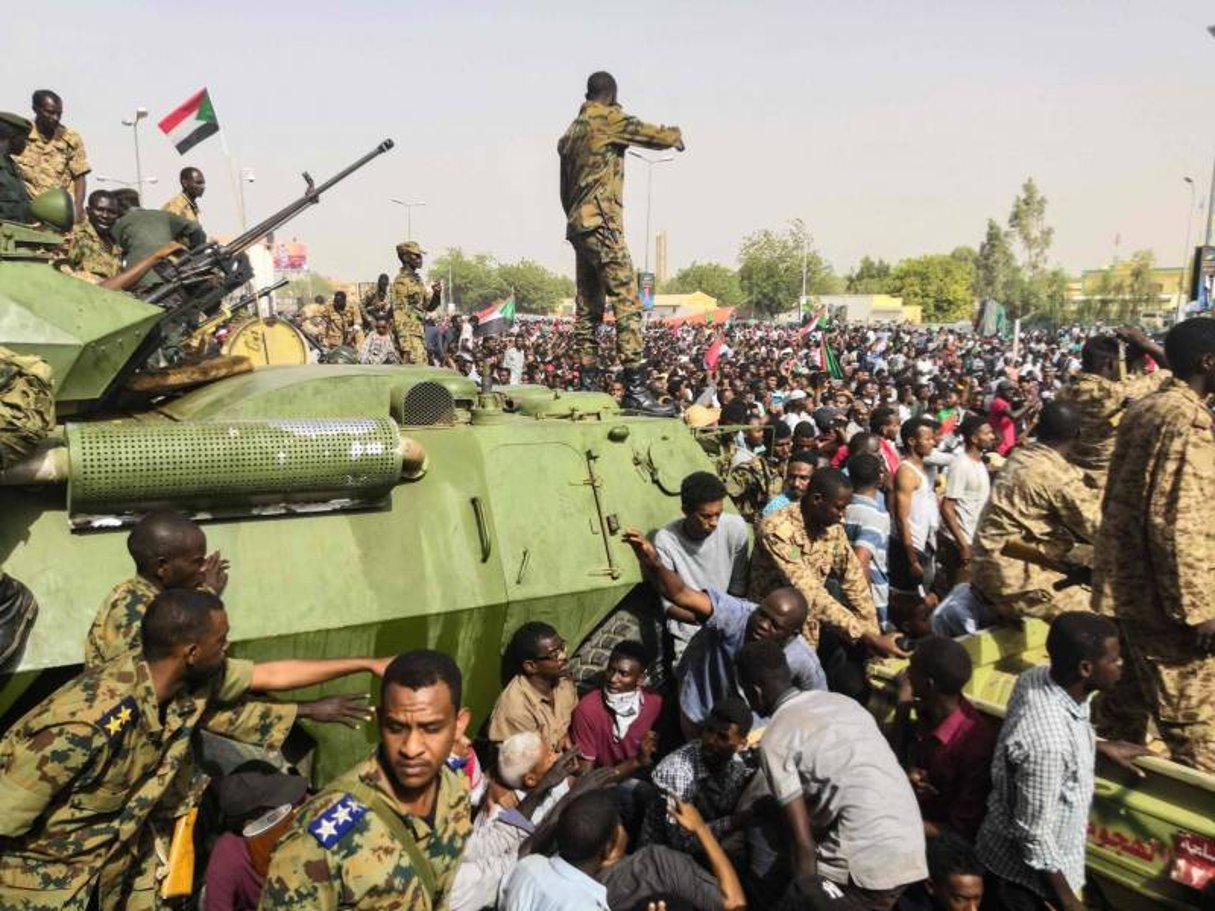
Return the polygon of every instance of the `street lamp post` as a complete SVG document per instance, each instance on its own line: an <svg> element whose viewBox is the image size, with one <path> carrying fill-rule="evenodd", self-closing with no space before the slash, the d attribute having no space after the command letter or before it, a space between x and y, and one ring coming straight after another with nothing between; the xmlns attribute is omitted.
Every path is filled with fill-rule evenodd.
<svg viewBox="0 0 1215 911"><path fill-rule="evenodd" d="M652 199L652 181L654 165L674 161L676 156L668 155L651 159L634 150L629 149L628 154L646 163L647 167L647 194L645 240L644 272L649 273L650 240Z"/></svg>
<svg viewBox="0 0 1215 911"><path fill-rule="evenodd" d="M142 179L142 181L132 181L106 175L95 175L93 177L98 183L111 183L126 187L133 187L139 190L139 183L153 185L159 182L157 176L150 176Z"/></svg>
<svg viewBox="0 0 1215 911"><path fill-rule="evenodd" d="M1186 282L1187 264L1192 253L1191 246L1192 226L1196 190L1195 181L1190 177L1186 175L1183 179L1189 188L1189 206L1187 211L1185 244L1179 279L1179 291L1176 321L1180 322L1183 318L1187 301Z"/></svg>
<svg viewBox="0 0 1215 911"><path fill-rule="evenodd" d="M246 203L244 185L247 183L251 184L255 182L255 171L251 168L241 168L239 175L239 179L238 183L239 187L240 217L242 231L247 230L246 215Z"/></svg>
<svg viewBox="0 0 1215 911"><path fill-rule="evenodd" d="M132 127L135 158L136 188L140 195L142 205L143 185L138 130L139 123L148 116L148 110L141 106L136 108L134 117L122 119L122 125Z"/></svg>
<svg viewBox="0 0 1215 911"><path fill-rule="evenodd" d="M423 207L428 204L424 201L407 201L396 198L390 198L389 201L402 206L406 209L407 215L407 241L412 240L412 209L416 207Z"/></svg>

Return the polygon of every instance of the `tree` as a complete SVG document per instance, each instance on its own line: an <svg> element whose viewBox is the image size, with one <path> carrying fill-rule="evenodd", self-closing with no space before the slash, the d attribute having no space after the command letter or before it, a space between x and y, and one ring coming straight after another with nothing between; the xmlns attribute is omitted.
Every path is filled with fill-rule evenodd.
<svg viewBox="0 0 1215 911"><path fill-rule="evenodd" d="M974 272L968 264L960 261L947 254L932 254L901 261L894 270L891 279L892 292L901 296L905 305L921 306L924 321L932 323L952 322L971 318L974 307Z"/></svg>
<svg viewBox="0 0 1215 911"><path fill-rule="evenodd" d="M513 290L518 308L523 312L536 313L549 313L556 309L563 297L573 297L575 292L574 281L568 277L552 272L534 261L523 259L514 264L502 264L497 267L497 279L508 288L508 293Z"/></svg>
<svg viewBox="0 0 1215 911"><path fill-rule="evenodd" d="M804 261L807 275L806 289L808 295L832 293L838 288L839 283L830 266L813 248L812 241L802 222L796 220L786 232L780 233L765 229L747 236L740 245L738 279L746 302L756 313L772 316L796 307L801 294Z"/></svg>
<svg viewBox="0 0 1215 911"><path fill-rule="evenodd" d="M880 257L876 261L865 255L855 270L847 275L845 279L845 289L848 294L881 294L888 293L891 285L892 266Z"/></svg>
<svg viewBox="0 0 1215 911"><path fill-rule="evenodd" d="M335 289L333 282L326 277L316 273L306 272L290 280L280 294L285 298L295 300L300 307L310 304L317 295L321 295L329 299Z"/></svg>
<svg viewBox="0 0 1215 911"><path fill-rule="evenodd" d="M699 291L716 298L722 306L737 307L743 303L744 296L737 272L727 266L716 263L702 263L694 262L680 270L670 279L663 283L662 293L693 293Z"/></svg>
<svg viewBox="0 0 1215 911"><path fill-rule="evenodd" d="M975 294L979 300L991 299L1011 309L1017 305L1020 270L1008 240L1006 232L993 220L989 218L984 239L978 251L975 266Z"/></svg>
<svg viewBox="0 0 1215 911"><path fill-rule="evenodd" d="M1149 249L1132 252L1127 265L1126 296L1124 307L1120 310L1120 319L1125 322L1130 322L1146 309L1152 309L1158 306L1161 287L1154 277L1155 261L1153 252Z"/></svg>
<svg viewBox="0 0 1215 911"><path fill-rule="evenodd" d="M1009 226L1022 247L1026 268L1031 278L1042 275L1046 270L1048 253L1053 239L1053 228L1046 225L1046 198L1041 195L1032 176L1023 185L1021 193L1015 199L1008 221Z"/></svg>
<svg viewBox="0 0 1215 911"><path fill-rule="evenodd" d="M449 285L448 291L457 308L466 311L479 309L509 293L509 286L503 283L498 274L497 265L492 256L482 253L466 256L461 248L450 248L432 260L428 273L431 281L440 280Z"/></svg>

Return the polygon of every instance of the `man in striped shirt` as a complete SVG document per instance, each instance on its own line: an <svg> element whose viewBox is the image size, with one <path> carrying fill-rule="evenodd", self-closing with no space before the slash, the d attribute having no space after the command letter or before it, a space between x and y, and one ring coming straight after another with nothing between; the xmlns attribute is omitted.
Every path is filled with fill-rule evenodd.
<svg viewBox="0 0 1215 911"><path fill-rule="evenodd" d="M883 459L871 453L859 453L849 458L847 465L848 474L853 486L853 494L844 516L845 533L867 577L880 624L885 626L889 599L889 582L887 572L887 552L890 533L890 515L882 501L880 489L883 481Z"/></svg>

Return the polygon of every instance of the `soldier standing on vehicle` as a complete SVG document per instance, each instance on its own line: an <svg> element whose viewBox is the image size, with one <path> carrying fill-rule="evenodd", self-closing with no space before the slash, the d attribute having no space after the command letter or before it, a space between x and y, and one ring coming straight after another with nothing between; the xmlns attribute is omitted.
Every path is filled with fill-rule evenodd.
<svg viewBox="0 0 1215 911"><path fill-rule="evenodd" d="M119 206L109 190L98 190L89 195L85 221L77 224L67 239L63 263L75 276L94 283L99 283L115 277L122 271L122 262L119 250L113 239L112 230L119 216Z"/></svg>
<svg viewBox="0 0 1215 911"><path fill-rule="evenodd" d="M1203 317L1183 321L1170 330L1164 347L1175 377L1128 409L1120 426L1109 471L1102 522L1097 538L1093 585L1093 609L1116 618L1135 673L1159 731L1174 760L1207 772L1215 772L1215 616L1215 527L1209 513L1215 498L1215 428L1208 402L1215 389L1215 320Z"/></svg>
<svg viewBox="0 0 1215 911"><path fill-rule="evenodd" d="M35 119L33 126L27 128L28 141L20 153L19 163L31 200L50 189L63 188L74 199L75 221L83 221L86 195L86 176L91 171L82 138L75 131L61 124L63 106L61 98L53 91L42 89L33 93L32 103Z"/></svg>
<svg viewBox="0 0 1215 911"><path fill-rule="evenodd" d="M29 121L13 113L0 112L0 220L28 222L30 218L29 208L30 198L21 169L15 160L25 148L31 128Z"/></svg>
<svg viewBox="0 0 1215 911"><path fill-rule="evenodd" d="M461 706L463 676L449 655L422 649L396 657L384 672L378 711L379 744L366 759L345 773L303 806L273 854L259 907L263 911L303 908L396 908L402 911L429 911L445 906L463 847L472 830L468 791L460 776L445 765L456 740L464 734L470 716Z"/></svg>
<svg viewBox="0 0 1215 911"><path fill-rule="evenodd" d="M437 309L441 303L442 282L434 282L428 290L418 272L422 265L425 252L416 242L407 241L397 245L396 251L401 264L401 269L392 284L391 295L393 319L398 345L404 362L423 366L427 365L424 322L425 314Z"/></svg>
<svg viewBox="0 0 1215 911"><path fill-rule="evenodd" d="M198 200L204 194L206 187L205 177L199 169L194 167L187 167L182 169L179 175L181 191L162 206L161 210L184 218L197 223L200 219Z"/></svg>
<svg viewBox="0 0 1215 911"><path fill-rule="evenodd" d="M608 72L595 72L588 78L585 103L559 142L562 205L567 219L566 237L575 251L577 284L575 336L581 363L580 380L582 389L601 389L597 333L603 320L606 303L610 301L616 320L617 352L624 371L626 393L623 406L658 416L675 416L675 406L660 404L646 386L644 341L641 332L641 305L632 262L624 239L623 206L624 155L630 144L657 150L672 148L685 150L679 127L654 126L624 113L617 101L617 84Z"/></svg>

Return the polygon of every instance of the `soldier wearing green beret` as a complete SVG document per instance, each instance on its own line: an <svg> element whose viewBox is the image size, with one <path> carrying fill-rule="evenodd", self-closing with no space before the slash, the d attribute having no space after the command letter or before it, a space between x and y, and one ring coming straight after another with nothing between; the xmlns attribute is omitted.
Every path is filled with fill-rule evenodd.
<svg viewBox="0 0 1215 911"><path fill-rule="evenodd" d="M423 366L427 364L424 321L425 314L438 308L441 302L442 282L434 282L428 290L419 274L425 252L416 242L408 241L396 245L396 252L402 267L392 284L391 291L393 322L397 343L404 362Z"/></svg>
<svg viewBox="0 0 1215 911"><path fill-rule="evenodd" d="M598 334L606 303L610 301L616 320L617 353L624 370L626 393L623 406L658 416L674 416L675 406L660 404L646 385L640 302L635 274L623 232L623 157L630 144L652 149L684 149L680 128L652 125L624 113L616 100L617 88L614 78L606 72L596 72L588 78L585 104L558 143L561 166L561 198L567 219L566 237L575 250L577 286L575 336L582 365L580 375L583 389L599 388Z"/></svg>
<svg viewBox="0 0 1215 911"><path fill-rule="evenodd" d="M26 222L30 220L30 198L20 169L14 159L24 151L32 124L23 117L9 112L0 112L0 220Z"/></svg>

